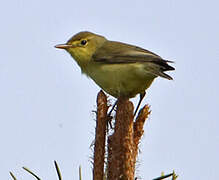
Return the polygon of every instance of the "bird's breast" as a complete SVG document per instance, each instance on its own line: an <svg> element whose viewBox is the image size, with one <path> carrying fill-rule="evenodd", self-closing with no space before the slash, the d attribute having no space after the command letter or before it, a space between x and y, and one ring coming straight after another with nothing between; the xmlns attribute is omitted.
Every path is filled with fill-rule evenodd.
<svg viewBox="0 0 219 180"><path fill-rule="evenodd" d="M155 77L145 71L143 65L139 63L127 64L108 64L94 63L96 64L89 65L86 69L82 70L82 71L90 77L104 90L108 93L115 97L123 96L128 97L133 97L137 94L145 91L150 85Z"/></svg>

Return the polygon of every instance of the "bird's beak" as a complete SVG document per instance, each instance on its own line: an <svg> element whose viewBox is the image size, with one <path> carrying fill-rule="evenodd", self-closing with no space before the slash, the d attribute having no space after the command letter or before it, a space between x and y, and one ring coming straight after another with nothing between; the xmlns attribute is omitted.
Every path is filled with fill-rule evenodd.
<svg viewBox="0 0 219 180"><path fill-rule="evenodd" d="M56 45L55 48L64 49L72 48L76 46L73 45L65 44L58 44L60 45Z"/></svg>

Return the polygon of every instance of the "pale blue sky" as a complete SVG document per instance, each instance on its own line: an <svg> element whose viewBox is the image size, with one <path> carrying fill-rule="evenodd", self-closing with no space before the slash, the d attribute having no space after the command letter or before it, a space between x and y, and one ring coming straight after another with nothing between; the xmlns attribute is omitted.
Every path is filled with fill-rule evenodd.
<svg viewBox="0 0 219 180"><path fill-rule="evenodd" d="M45 179L55 179L56 175L53 164L53 160L58 160L64 179L78 179L78 165L82 166L83 179L92 179L91 164L88 160L92 153L89 147L94 138L95 116L91 111L95 109L96 95L100 88L85 76L81 75L79 67L66 52L55 49L54 45L65 42L74 34L83 30L88 30L105 36L109 39L134 44L150 50L160 55L165 59L174 60L176 71L170 74L174 77L174 82L158 78L147 92L147 98L143 101L150 104L152 113L145 127L145 133L140 146L141 152L136 175L149 180L160 175L161 171L168 173L174 169L180 175L179 179L194 180L219 179L218 169L219 155L219 120L218 116L219 100L218 70L219 64L219 2L215 0L208 1L192 0L177 1L173 0L127 1L96 1L49 0L45 1L10 0L1 2L0 11L0 19L1 23L0 34L1 43L0 66L0 123L0 140L1 144L0 153L0 179L9 179L9 171L13 171L18 179L29 180L31 176L20 168L25 165ZM131 99L136 103L137 99Z"/></svg>

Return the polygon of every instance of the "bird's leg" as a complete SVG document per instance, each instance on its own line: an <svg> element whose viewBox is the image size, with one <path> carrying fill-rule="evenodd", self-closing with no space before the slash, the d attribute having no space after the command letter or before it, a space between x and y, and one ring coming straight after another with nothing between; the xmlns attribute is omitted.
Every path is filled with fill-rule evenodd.
<svg viewBox="0 0 219 180"><path fill-rule="evenodd" d="M140 98L138 104L134 113L134 117L135 116L140 106L140 105L146 94L146 92L142 92L144 93L140 93Z"/></svg>
<svg viewBox="0 0 219 180"><path fill-rule="evenodd" d="M116 104L117 106L118 100L116 100L111 109L107 116L111 116L111 114L115 108Z"/></svg>
<svg viewBox="0 0 219 180"><path fill-rule="evenodd" d="M111 124L112 119L111 114L115 108L116 104L117 106L118 100L116 100L116 101L113 105L111 109L107 115L107 119L108 123L109 124L111 129L112 129L112 122Z"/></svg>

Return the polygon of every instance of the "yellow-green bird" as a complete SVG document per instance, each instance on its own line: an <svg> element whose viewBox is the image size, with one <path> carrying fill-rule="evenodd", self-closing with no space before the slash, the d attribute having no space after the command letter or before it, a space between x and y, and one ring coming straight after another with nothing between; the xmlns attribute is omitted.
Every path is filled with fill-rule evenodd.
<svg viewBox="0 0 219 180"><path fill-rule="evenodd" d="M121 97L131 98L137 96L135 95L140 94L140 99L139 103L135 112L135 114L142 100L145 95L145 91L151 84L155 78L159 76L170 80L173 78L163 72L167 71L174 70L174 68L167 64L172 62L171 61L165 60L159 56L154 53L142 48L120 42L107 40L104 36L85 31L78 33L68 40L66 44L57 45L54 47L58 48L65 49L75 60L80 67L82 72L92 79L105 91L116 98Z"/></svg>

